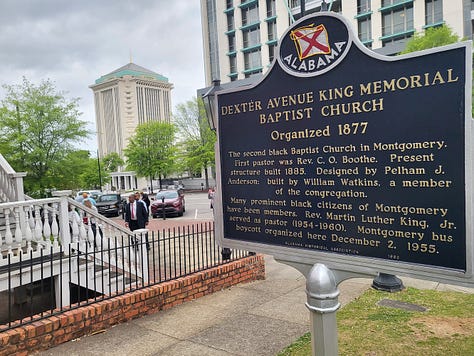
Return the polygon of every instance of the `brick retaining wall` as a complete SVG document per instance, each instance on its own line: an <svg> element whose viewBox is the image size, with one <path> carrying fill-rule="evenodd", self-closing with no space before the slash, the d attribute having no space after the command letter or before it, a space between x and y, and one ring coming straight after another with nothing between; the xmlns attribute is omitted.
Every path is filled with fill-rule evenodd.
<svg viewBox="0 0 474 356"><path fill-rule="evenodd" d="M246 256L246 258L157 285L146 288L76 309L0 333L0 356L13 355L27 355L35 351L44 350L85 335L93 333L144 315L157 312L238 284L265 278L265 267L263 255Z"/></svg>

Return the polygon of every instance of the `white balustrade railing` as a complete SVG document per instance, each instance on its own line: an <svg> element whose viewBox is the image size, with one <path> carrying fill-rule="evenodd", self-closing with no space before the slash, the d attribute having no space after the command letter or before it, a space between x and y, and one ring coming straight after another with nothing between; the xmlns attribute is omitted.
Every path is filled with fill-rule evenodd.
<svg viewBox="0 0 474 356"><path fill-rule="evenodd" d="M141 276L141 271L147 271L147 252L145 246L140 243L138 248L130 248L132 233L123 226L103 216L68 197L72 191L58 191L53 193L53 198L0 203L0 230L0 267L5 265L47 255L58 254L83 253L90 260L100 260L100 262L115 266L128 273L148 279L148 276ZM92 224L85 224L83 220L84 216L95 219L97 229L93 229ZM140 239L145 231L138 232L134 238Z"/></svg>
<svg viewBox="0 0 474 356"><path fill-rule="evenodd" d="M14 170L2 155L0 153L0 202L19 201L24 200L24 196L23 179L27 174L22 172L17 173Z"/></svg>

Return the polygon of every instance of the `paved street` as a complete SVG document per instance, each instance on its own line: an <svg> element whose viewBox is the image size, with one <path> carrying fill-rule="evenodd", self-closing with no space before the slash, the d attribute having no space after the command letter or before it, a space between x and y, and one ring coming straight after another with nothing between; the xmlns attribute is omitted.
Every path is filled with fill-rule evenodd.
<svg viewBox="0 0 474 356"><path fill-rule="evenodd" d="M181 218L176 216L168 217L164 220L162 217L154 218L150 218L150 222L148 228L155 231L174 227L190 225L190 224L204 222L213 220L213 211L210 207L210 202L207 196L207 192L199 192L185 193L185 206L186 210ZM123 220L121 217L113 218L113 220L122 224L123 224Z"/></svg>

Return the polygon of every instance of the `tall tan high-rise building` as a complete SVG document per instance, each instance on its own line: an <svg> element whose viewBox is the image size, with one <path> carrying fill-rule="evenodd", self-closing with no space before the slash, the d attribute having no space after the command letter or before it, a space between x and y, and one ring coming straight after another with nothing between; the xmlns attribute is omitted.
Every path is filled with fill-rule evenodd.
<svg viewBox="0 0 474 356"><path fill-rule="evenodd" d="M94 93L94 98L99 156L101 158L113 152L117 153L124 159L123 151L127 146L129 138L133 135L137 125L151 121L170 122L172 110L171 101L171 91L173 87L166 77L133 63L128 64L100 77L90 87ZM117 172L112 174L112 186L125 190L141 188L134 172Z"/></svg>
<svg viewBox="0 0 474 356"><path fill-rule="evenodd" d="M461 38L472 38L473 0L298 0L201 0L201 9L204 49L205 75L206 83L209 87L212 81L217 79L224 83L259 75L267 70L275 57L279 38L291 24L302 16L325 9L341 14L350 20L361 41L368 47L381 54L392 55L404 49L406 41L417 31L446 24Z"/></svg>

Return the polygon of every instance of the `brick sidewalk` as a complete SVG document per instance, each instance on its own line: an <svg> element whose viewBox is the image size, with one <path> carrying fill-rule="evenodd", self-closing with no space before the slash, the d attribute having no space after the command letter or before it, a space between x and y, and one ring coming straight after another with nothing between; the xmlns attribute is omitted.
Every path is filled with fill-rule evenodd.
<svg viewBox="0 0 474 356"><path fill-rule="evenodd" d="M213 221L212 219L202 219L198 220L194 219L187 219L173 218L174 217L164 220L161 218L150 218L148 228L151 231L158 231L176 228L185 228L190 226ZM119 225L125 226L124 220L119 217L115 218L112 218L115 222L121 224Z"/></svg>

